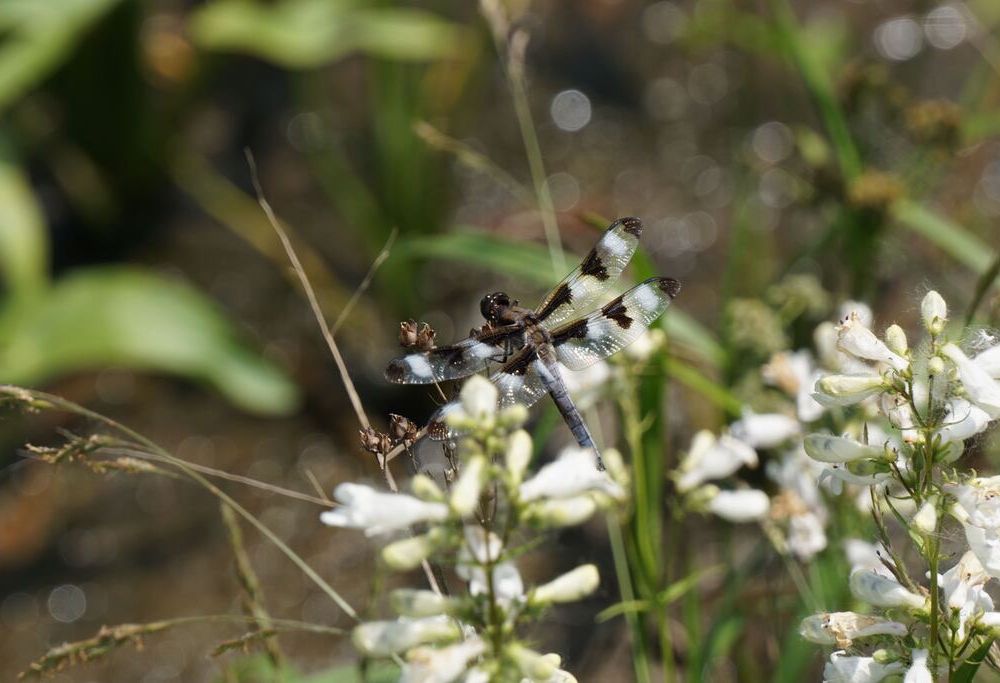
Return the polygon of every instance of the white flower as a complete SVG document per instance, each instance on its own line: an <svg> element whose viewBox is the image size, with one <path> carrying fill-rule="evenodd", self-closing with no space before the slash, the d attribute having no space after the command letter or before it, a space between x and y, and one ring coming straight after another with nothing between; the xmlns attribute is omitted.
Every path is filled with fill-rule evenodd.
<svg viewBox="0 0 1000 683"><path fill-rule="evenodd" d="M474 375L466 381L460 393L460 401L462 409L467 416L474 419L481 419L492 417L496 412L499 393L495 385L480 375Z"/></svg>
<svg viewBox="0 0 1000 683"><path fill-rule="evenodd" d="M456 644L441 648L422 647L411 649L407 654L407 663L403 666L399 683L450 683L466 672L469 662L480 655L485 649L485 644L477 636Z"/></svg>
<svg viewBox="0 0 1000 683"><path fill-rule="evenodd" d="M524 598L524 588L522 579L515 565L508 561L499 561L502 551L502 540L492 532L488 533L481 527L468 524L465 528L465 543L460 550L455 569L460 578L468 582L470 594L474 596L489 593L489 583L484 566L493 563L492 579L494 594L498 603L506 605Z"/></svg>
<svg viewBox="0 0 1000 683"><path fill-rule="evenodd" d="M403 588L394 590L390 593L390 603L397 614L407 617L426 617L446 614L457 606L457 600L429 590L423 590Z"/></svg>
<svg viewBox="0 0 1000 683"><path fill-rule="evenodd" d="M594 450L572 447L564 450L555 461L544 466L534 476L519 487L521 501L529 502L541 498L566 498L590 491L602 492L616 500L624 497L624 490L608 476L606 472L597 470Z"/></svg>
<svg viewBox="0 0 1000 683"><path fill-rule="evenodd" d="M830 660L824 667L823 676L824 683L877 683L894 674L902 673L904 666L898 662L893 662L886 664L879 663L872 657L849 656L842 650L831 653Z"/></svg>
<svg viewBox="0 0 1000 683"><path fill-rule="evenodd" d="M874 317L872 309L866 303L849 300L841 304L838 313L838 318L841 320L854 317L863 327L871 329L874 321Z"/></svg>
<svg viewBox="0 0 1000 683"><path fill-rule="evenodd" d="M943 298L936 291L931 290L924 297L921 304L921 314L925 327L931 334L936 335L943 331L947 318L947 306Z"/></svg>
<svg viewBox="0 0 1000 683"><path fill-rule="evenodd" d="M914 649L912 652L912 662L910 667L906 672L903 683L934 683L934 679L927 665L928 650L924 649Z"/></svg>
<svg viewBox="0 0 1000 683"><path fill-rule="evenodd" d="M456 622L446 616L438 616L419 619L401 619L393 621L377 621L360 624L352 631L352 641L357 649L366 654L376 656L387 656L407 650L416 645L454 640L461 636L461 630Z"/></svg>
<svg viewBox="0 0 1000 683"><path fill-rule="evenodd" d="M852 571L863 569L875 571L889 577L891 574L882 562L882 557L887 557L887 552L881 544L874 544L858 539L846 539L843 543L844 552Z"/></svg>
<svg viewBox="0 0 1000 683"><path fill-rule="evenodd" d="M695 435L688 453L678 469L677 489L682 492L688 491L707 481L724 478L734 473L744 466L756 466L758 462L757 453L747 444L726 434L716 438L709 430L702 430Z"/></svg>
<svg viewBox="0 0 1000 683"><path fill-rule="evenodd" d="M592 495L581 495L567 498L540 500L530 503L525 509L525 515L527 519L542 526L561 527L577 525L587 520L596 512L598 505Z"/></svg>
<svg viewBox="0 0 1000 683"><path fill-rule="evenodd" d="M927 599L910 591L905 588L895 579L870 570L858 569L852 571L849 582L852 593L859 599L877 607L908 607L916 609L924 607Z"/></svg>
<svg viewBox="0 0 1000 683"><path fill-rule="evenodd" d="M985 430L988 426L991 419L989 415L983 410L963 398L953 397L946 402L946 413L942 421L943 426L937 431L943 442L960 441L969 438Z"/></svg>
<svg viewBox="0 0 1000 683"><path fill-rule="evenodd" d="M912 519L914 525L922 534L931 534L936 531L937 521L937 511L935 502L929 500L922 505Z"/></svg>
<svg viewBox="0 0 1000 683"><path fill-rule="evenodd" d="M444 520L449 516L448 507L442 503L426 502L405 494L386 493L378 491L368 486L351 483L342 483L335 488L334 498L344 506L324 513L320 516L323 523L333 526L364 529L367 537L404 528L418 522Z"/></svg>
<svg viewBox="0 0 1000 683"><path fill-rule="evenodd" d="M854 474L848 470L845 464L830 464L820 475L820 483L827 482L830 491L838 495L841 491L843 483L859 486L872 486L884 483L891 479L892 475L888 472L877 472L865 475Z"/></svg>
<svg viewBox="0 0 1000 683"><path fill-rule="evenodd" d="M990 578L973 551L967 551L956 565L939 577L939 584L945 596L946 604L952 611L958 613L959 628L953 633L955 643L964 640L968 623L976 620L983 614L994 609L993 601L984 588Z"/></svg>
<svg viewBox="0 0 1000 683"><path fill-rule="evenodd" d="M645 361L663 346L666 340L666 335L662 329L656 328L648 329L624 349L624 354L632 360L640 362Z"/></svg>
<svg viewBox="0 0 1000 683"><path fill-rule="evenodd" d="M993 419L1000 417L1000 381L994 380L982 367L971 360L956 346L951 342L942 347L942 352L953 361L958 370L960 380L970 401L982 409Z"/></svg>
<svg viewBox="0 0 1000 683"><path fill-rule="evenodd" d="M814 433L806 436L803 441L804 450L809 456L818 461L828 463L844 463L862 459L870 459L881 458L884 453L884 449L862 444L852 439L825 434Z"/></svg>
<svg viewBox="0 0 1000 683"><path fill-rule="evenodd" d="M827 546L827 538L822 520L813 512L799 513L789 518L789 527L787 537L787 544L792 553L802 561L807 561Z"/></svg>
<svg viewBox="0 0 1000 683"><path fill-rule="evenodd" d="M738 523L757 521L767 516L770 508L770 500L765 492L753 489L742 489L733 491L717 490L716 494L708 501L708 508L710 512L731 522Z"/></svg>
<svg viewBox="0 0 1000 683"><path fill-rule="evenodd" d="M507 648L507 653L516 663L524 677L533 682L542 682L546 681L555 675L561 662L558 655L549 654L543 655L527 648L515 642Z"/></svg>
<svg viewBox="0 0 1000 683"><path fill-rule="evenodd" d="M963 525L967 542L987 573L991 576L1000 578L1000 477L970 479L965 485L948 486L946 490L957 498L957 503L953 511Z"/></svg>
<svg viewBox="0 0 1000 683"><path fill-rule="evenodd" d="M478 454L469 458L463 465L461 474L451 489L450 505L453 511L460 516L464 517L472 513L478 503L487 472L487 461L485 456Z"/></svg>
<svg viewBox="0 0 1000 683"><path fill-rule="evenodd" d="M490 683L490 677L487 672L477 667L475 667L468 670L463 680L463 683Z"/></svg>
<svg viewBox="0 0 1000 683"><path fill-rule="evenodd" d="M879 393L885 389L884 379L879 374L847 374L845 375L825 375L816 382L813 396L820 404L828 407L853 405Z"/></svg>
<svg viewBox="0 0 1000 683"><path fill-rule="evenodd" d="M996 379L1000 379L1000 344L996 344L976 355L973 360L979 367L992 377Z"/></svg>
<svg viewBox="0 0 1000 683"><path fill-rule="evenodd" d="M580 410L584 410L592 406L600 396L602 390L612 379L611 366L605 361L600 361L581 370L573 371L560 366L564 383L574 402Z"/></svg>
<svg viewBox="0 0 1000 683"><path fill-rule="evenodd" d="M908 365L908 361L904 358L890 350L886 344L877 338L875 334L866 326L861 323L857 314L853 313L844 319L838 328L838 346L841 350L859 358L871 361L886 363L898 371L904 370Z"/></svg>
<svg viewBox="0 0 1000 683"><path fill-rule="evenodd" d="M907 634L908 629L905 624L876 616L859 614L854 612L817 613L804 619L800 627L800 634L808 641L823 645L835 645L841 648L849 648L853 640L879 635L887 635L901 637Z"/></svg>
<svg viewBox="0 0 1000 683"><path fill-rule="evenodd" d="M525 430L519 430L510 435L505 453L505 464L513 479L515 484L521 482L532 456L532 441L530 436Z"/></svg>
<svg viewBox="0 0 1000 683"><path fill-rule="evenodd" d="M536 587L529 596L529 602L534 605L544 605L577 601L591 594L599 586L599 575L596 565L588 564L576 568L543 585Z"/></svg>
<svg viewBox="0 0 1000 683"><path fill-rule="evenodd" d="M767 365L762 368L763 379L769 384L780 388L791 396L795 397L797 417L802 422L810 422L819 418L825 410L811 395L815 383L824 373L816 368L812 356L808 350L800 350L793 353L781 352L774 354Z"/></svg>
<svg viewBox="0 0 1000 683"><path fill-rule="evenodd" d="M745 410L741 419L733 423L730 427L731 436L754 448L772 448L800 434L800 426L797 420L779 413L757 414Z"/></svg>
<svg viewBox="0 0 1000 683"><path fill-rule="evenodd" d="M407 571L414 568L427 558L437 549L440 538L440 529L432 529L429 533L395 541L384 548L380 554L387 566L398 571Z"/></svg>

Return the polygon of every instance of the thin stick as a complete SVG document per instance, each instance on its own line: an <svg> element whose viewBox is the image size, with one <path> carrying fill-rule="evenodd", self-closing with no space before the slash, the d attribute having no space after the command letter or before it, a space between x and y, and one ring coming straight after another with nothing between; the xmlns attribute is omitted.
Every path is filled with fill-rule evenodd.
<svg viewBox="0 0 1000 683"><path fill-rule="evenodd" d="M255 162L251 151L246 148L245 153L251 175L251 180L256 193L258 202L278 236L306 294L313 313L336 364L349 399L362 427L367 428L370 424L345 363L321 309L318 300L294 248L265 196L259 179Z"/></svg>
<svg viewBox="0 0 1000 683"><path fill-rule="evenodd" d="M249 486L295 499L313 503L328 508L332 503L326 496L318 497L258 480L242 475L235 474L200 464L185 461L188 467L203 474ZM162 460L157 454L129 447L123 447L114 449L138 458Z"/></svg>
<svg viewBox="0 0 1000 683"><path fill-rule="evenodd" d="M326 496L326 494L315 475L308 467L305 471L306 476L323 501L328 505L332 505L333 501Z"/></svg>
<svg viewBox="0 0 1000 683"><path fill-rule="evenodd" d="M365 276L359 284L335 321L331 329L331 334L335 336L340 327L360 298L370 285L375 273L388 257L392 246L398 234L398 229L394 227L379 254L377 255Z"/></svg>
<svg viewBox="0 0 1000 683"><path fill-rule="evenodd" d="M48 393L10 385L0 385L0 393L14 400L26 402L37 408L55 408L79 415L103 424L141 445L165 461L176 467L215 496L229 505L272 543L349 616L356 621L361 621L355 609L299 555L269 528L231 497L189 466L187 462L174 456L155 442L114 419L84 407L70 400Z"/></svg>

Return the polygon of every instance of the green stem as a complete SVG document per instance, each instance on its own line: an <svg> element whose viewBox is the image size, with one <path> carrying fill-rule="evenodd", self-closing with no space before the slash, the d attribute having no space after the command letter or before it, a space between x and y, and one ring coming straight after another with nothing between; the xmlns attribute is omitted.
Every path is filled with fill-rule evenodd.
<svg viewBox="0 0 1000 683"><path fill-rule="evenodd" d="M636 598L630 575L627 557L620 527L613 515L608 515L606 519L621 600L625 603L633 603ZM632 658L635 671L635 680L639 683L650 683L651 679L650 666L642 626L642 622L638 615L635 611L629 610L624 613L631 635Z"/></svg>

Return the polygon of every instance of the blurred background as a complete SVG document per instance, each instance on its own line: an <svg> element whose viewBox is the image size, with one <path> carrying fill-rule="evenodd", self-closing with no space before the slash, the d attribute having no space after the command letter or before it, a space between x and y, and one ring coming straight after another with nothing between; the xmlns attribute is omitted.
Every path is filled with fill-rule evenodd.
<svg viewBox="0 0 1000 683"><path fill-rule="evenodd" d="M871 303L878 324L915 325L919 295L933 286L961 313L978 297L979 321L996 327L1000 306L994 288L1000 203L1000 3L928 1L506 0L487 22L477 3L443 0L415 3L350 0L8 0L0 4L0 381L44 388L124 422L186 460L316 495L345 480L380 482L378 463L358 446L357 422L331 358L277 238L255 200L245 149L253 152L264 191L288 228L331 324L349 307L335 333L364 404L377 427L394 411L421 422L435 407L429 391L386 385L381 370L397 350L399 320L429 321L444 344L477 325L479 298L500 288L532 304L586 252L611 217L639 215L647 226L633 275L662 274L683 280L684 290L666 316L672 358L663 367L662 462L671 467L695 430L720 426L751 399L756 368L775 351L808 345L812 328L850 298ZM61 430L87 435L96 425L73 417L8 415L0 430L0 679L10 680L53 644L90 637L103 625L239 611L240 597L230 546L214 499L182 480L36 463L22 446L59 443ZM781 561L760 560L752 577L711 587L676 613L675 660L695 667L689 680L802 680L818 671L821 649L790 641L802 608ZM198 625L173 630L55 675L56 681L253 681L259 657L207 656L216 643L242 634L240 627ZM225 487L301 554L354 605L382 615L373 545L318 524L319 506L232 484ZM593 615L620 597L609 579L595 598L552 615L552 627L534 636L582 680L626 680L632 675L626 630L620 617L594 625ZM351 622L271 545L247 529L246 548L273 615L345 627ZM280 641L294 667L320 681L356 680L336 668L355 661L349 641L318 635L293 635ZM595 560L612 576L604 523L560 536L524 569L530 577ZM672 526L673 540L699 538L699 564L745 554L730 528L710 519L692 516ZM570 439L549 406L537 410L549 452ZM546 185L562 245L547 244L538 195ZM705 642L686 643L680 621L700 623ZM388 253L364 288L365 275L388 243ZM995 445L983 443L981 458L998 455Z"/></svg>

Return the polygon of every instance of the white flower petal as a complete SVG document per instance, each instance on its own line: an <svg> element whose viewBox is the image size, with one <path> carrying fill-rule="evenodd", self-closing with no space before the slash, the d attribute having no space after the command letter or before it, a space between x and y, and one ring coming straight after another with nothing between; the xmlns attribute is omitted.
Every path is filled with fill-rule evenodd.
<svg viewBox="0 0 1000 683"><path fill-rule="evenodd" d="M481 639L475 637L453 645L441 648L420 647L410 650L407 654L407 661L402 668L399 683L452 683L467 670L469 662L480 655L485 649L485 645Z"/></svg>
<svg viewBox="0 0 1000 683"><path fill-rule="evenodd" d="M862 459L872 459L881 458L884 453L883 449L861 443L849 438L817 433L806 435L803 441L805 452L812 458L818 461L828 463L844 463Z"/></svg>
<svg viewBox="0 0 1000 683"><path fill-rule="evenodd" d="M426 502L412 496L401 494L380 492L368 486L351 483L344 483L337 486L334 492L334 498L343 506L320 514L321 522L331 526L365 529L366 535L370 536L404 528L418 522L429 521L439 521L447 518L449 513L446 505L433 502Z"/></svg>
<svg viewBox="0 0 1000 683"><path fill-rule="evenodd" d="M456 622L446 616L418 619L401 619L393 621L383 621L367 622L355 627L352 633L352 641L357 649L366 654L377 656L387 656L407 650L416 645L427 643L445 642L459 638L462 633Z"/></svg>
<svg viewBox="0 0 1000 683"><path fill-rule="evenodd" d="M934 683L934 679L927 665L928 651L925 649L914 649L912 652L912 662L910 667L905 674L903 683Z"/></svg>
<svg viewBox="0 0 1000 683"><path fill-rule="evenodd" d="M960 380L970 401L982 409L993 419L1000 417L1000 381L994 380L984 369L968 358L954 343L948 343L942 348L942 352L954 363L958 370Z"/></svg>
<svg viewBox="0 0 1000 683"><path fill-rule="evenodd" d="M724 478L734 473L744 466L756 466L758 462L757 454L751 446L736 438L726 435L717 438L709 431L703 430L696 434L688 453L678 470L677 488L682 492L689 491L707 481Z"/></svg>
<svg viewBox="0 0 1000 683"><path fill-rule="evenodd" d="M599 471L596 466L596 457L593 449L584 449L573 447L564 450L557 459L541 468L534 476L519 487L520 496L522 501L528 502L542 498L563 498L572 497L590 491L599 491L605 493L615 499L621 499L625 494L624 490L608 476L607 472Z"/></svg>
<svg viewBox="0 0 1000 683"><path fill-rule="evenodd" d="M849 583L852 593L859 599L877 607L908 607L916 609L923 608L927 599L904 588L896 579L869 570L859 569L852 571Z"/></svg>
<svg viewBox="0 0 1000 683"><path fill-rule="evenodd" d="M872 657L849 656L843 651L838 651L831 654L830 661L824 666L823 679L824 683L877 683L894 674L902 673L904 669L903 663L895 662L881 664Z"/></svg>
<svg viewBox="0 0 1000 683"><path fill-rule="evenodd" d="M753 448L772 448L800 434L800 426L798 421L781 413L759 414L745 412L741 419L733 423L730 427L730 432L732 436Z"/></svg>
<svg viewBox="0 0 1000 683"><path fill-rule="evenodd" d="M720 491L708 502L708 509L714 514L731 522L740 523L757 521L767 516L770 508L770 500L766 493L752 489L742 489L734 491Z"/></svg>
<svg viewBox="0 0 1000 683"><path fill-rule="evenodd" d="M898 371L904 370L908 365L908 361L890 350L886 344L877 338L875 334L866 326L861 323L856 313L846 317L838 328L838 347L843 351L861 359L878 362L886 363Z"/></svg>

